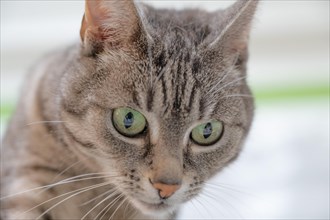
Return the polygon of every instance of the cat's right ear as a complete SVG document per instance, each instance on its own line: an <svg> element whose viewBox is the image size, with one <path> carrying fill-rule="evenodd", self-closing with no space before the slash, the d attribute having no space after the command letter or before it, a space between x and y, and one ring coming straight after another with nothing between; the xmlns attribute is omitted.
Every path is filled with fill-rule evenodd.
<svg viewBox="0 0 330 220"><path fill-rule="evenodd" d="M80 33L83 49L85 55L91 55L101 52L105 47L116 48L120 48L128 50L142 37L141 20L138 11L133 0L85 0L85 13L82 20Z"/></svg>
<svg viewBox="0 0 330 220"><path fill-rule="evenodd" d="M235 3L225 10L219 12L222 16L220 23L215 24L217 32L217 36L209 45L210 50L220 51L223 53L223 57L237 57L238 54L241 59L246 59L246 51L247 51L249 35L252 21L258 5L259 0L237 0Z"/></svg>

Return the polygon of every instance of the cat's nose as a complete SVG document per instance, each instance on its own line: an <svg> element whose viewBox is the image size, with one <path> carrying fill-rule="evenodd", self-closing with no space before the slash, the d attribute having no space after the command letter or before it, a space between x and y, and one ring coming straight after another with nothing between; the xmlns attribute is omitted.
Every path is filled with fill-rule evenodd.
<svg viewBox="0 0 330 220"><path fill-rule="evenodd" d="M159 194L159 195L162 199L166 199L173 195L181 186L181 183L175 184L168 184L160 182L156 182L158 183L152 183L153 187L158 190Z"/></svg>

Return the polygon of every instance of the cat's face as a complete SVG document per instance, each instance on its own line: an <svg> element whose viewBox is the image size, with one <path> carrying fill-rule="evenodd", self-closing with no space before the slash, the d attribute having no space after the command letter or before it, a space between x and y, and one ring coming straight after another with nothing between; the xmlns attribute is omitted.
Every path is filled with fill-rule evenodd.
<svg viewBox="0 0 330 220"><path fill-rule="evenodd" d="M238 155L251 123L253 112L253 103L245 80L246 44L244 33L248 31L248 22L243 20L251 17L256 3L239 2L226 12L218 12L223 24L218 27L212 26L212 14L194 11L180 12L158 12L145 6L143 20L132 2L121 3L114 1L104 5L131 11L129 17L121 18L126 15L114 12L115 21L104 19L105 25L116 24L104 30L89 26L98 22L83 21L82 36L83 41L82 52L73 56L75 61L70 66L62 81L61 110L61 119L66 122L63 131L66 141L80 153L94 158L101 172L109 172L114 176L108 179L129 201L143 212L156 216L173 211L182 203L192 198L200 192L204 182L217 173ZM102 18L93 16L92 10L102 10L91 6L85 11L87 20L95 19L100 23ZM120 28L126 24L130 31ZM201 18L190 16L200 13ZM223 34L221 27L228 30ZM112 31L118 26L117 32ZM178 17L173 19L173 13ZM167 23L172 18L172 24ZM229 18L222 18L226 14ZM218 39L222 33L223 38ZM242 32L241 37L237 32ZM185 22L189 20L191 24Z"/></svg>

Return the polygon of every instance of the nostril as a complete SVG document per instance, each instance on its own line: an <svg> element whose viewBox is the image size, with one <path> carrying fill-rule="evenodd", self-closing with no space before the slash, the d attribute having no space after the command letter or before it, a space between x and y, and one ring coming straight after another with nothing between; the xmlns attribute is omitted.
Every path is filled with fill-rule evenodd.
<svg viewBox="0 0 330 220"><path fill-rule="evenodd" d="M160 198L165 200L166 199L170 197L170 195L164 195L161 190L158 190L158 194Z"/></svg>
<svg viewBox="0 0 330 220"><path fill-rule="evenodd" d="M173 195L181 186L181 184L172 184L156 183L152 183L152 181L149 182L151 182L153 187L158 190L158 191L160 198L165 199L166 199Z"/></svg>
<svg viewBox="0 0 330 220"><path fill-rule="evenodd" d="M163 200L165 200L172 196L175 192L171 193L163 192L165 191L158 190L158 196Z"/></svg>

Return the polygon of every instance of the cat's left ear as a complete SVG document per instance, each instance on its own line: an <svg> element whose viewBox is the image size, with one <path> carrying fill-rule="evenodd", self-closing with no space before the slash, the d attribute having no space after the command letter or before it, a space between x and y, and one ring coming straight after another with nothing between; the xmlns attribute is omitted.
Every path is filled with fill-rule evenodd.
<svg viewBox="0 0 330 220"><path fill-rule="evenodd" d="M226 57L233 55L245 56L247 49L250 30L252 21L258 4L258 0L239 0L225 10L220 12L222 16L222 21L220 24L216 24L217 28L217 36L213 40L208 46L208 47L217 51L221 51L224 55Z"/></svg>
<svg viewBox="0 0 330 220"><path fill-rule="evenodd" d="M140 17L136 6L133 0L85 0L85 13L83 17L80 33L83 49L85 54L89 55L97 53L104 49L105 46L116 48L128 49L140 39L143 31Z"/></svg>

